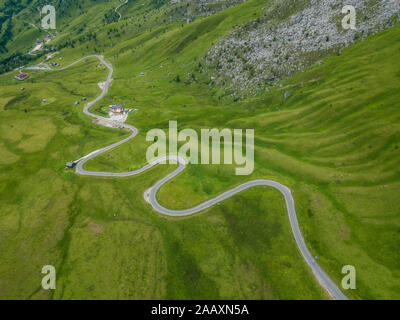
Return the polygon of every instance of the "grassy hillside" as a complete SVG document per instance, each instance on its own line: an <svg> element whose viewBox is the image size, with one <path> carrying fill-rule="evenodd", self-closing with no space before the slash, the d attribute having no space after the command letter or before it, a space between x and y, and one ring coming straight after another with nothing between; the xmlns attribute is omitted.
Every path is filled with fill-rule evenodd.
<svg viewBox="0 0 400 320"><path fill-rule="evenodd" d="M161 66L154 62L154 56L145 57L146 45L138 53L137 63L127 57L119 57L114 64L123 66L125 58L133 68L120 74L122 68L117 68L118 81L113 84L110 97L120 97L143 110L139 116L129 120L144 131L152 127L166 128L168 119L177 119L181 129L188 127L200 129L206 127L255 128L257 145L256 154L256 172L249 178L271 178L289 185L294 192L303 232L312 251L329 274L340 284L342 266L350 264L357 268L358 289L347 294L354 298L395 298L399 296L399 281L397 247L399 243L399 202L395 196L399 191L399 116L397 111L399 102L399 71L397 62L400 48L394 39L399 38L399 26L345 50L343 54L327 59L323 64L287 80L268 94L236 104L228 101L218 102L218 96L209 97L209 91L201 82L188 84L173 82L176 74L184 74L182 65L189 70L199 44L191 43L176 56L173 41L153 40L147 46L161 48L158 52L169 52ZM189 207L244 181L232 175L234 170L196 166L194 170L189 169L161 190L159 197L165 206L179 208ZM130 169L130 158L136 148L133 142L109 154L98 158L88 165L92 169ZM284 92L289 92L293 95L284 102ZM145 77L138 76L141 70L147 71ZM174 39L183 39L184 30Z"/></svg>
<svg viewBox="0 0 400 320"><path fill-rule="evenodd" d="M91 99L96 93L96 83L105 77L104 71L97 68L97 62L84 65L85 75L82 79L81 65L59 73L36 73L24 84L25 90L20 92L21 84L7 77L2 76L2 115L0 125L2 134L1 173L1 269L0 286L1 298L63 299L74 298L227 298L325 298L324 294L315 282L303 262L291 236L283 202L274 190L252 190L204 214L186 219L166 219L151 211L142 196L145 189L173 168L159 167L139 177L117 180L80 177L63 169L65 162L118 139L125 133L96 126L83 116L79 107L73 106L73 101L84 95ZM41 277L40 270L44 264L54 264L57 269L57 290L50 295L40 287ZM231 208L250 208L258 215L244 216ZM267 207L252 204L251 199L269 198ZM41 102L43 97L48 98L46 105Z"/></svg>
<svg viewBox="0 0 400 320"><path fill-rule="evenodd" d="M102 52L115 68L113 84L107 96L92 108L102 114L110 103L122 103L140 110L127 119L141 130L136 139L88 163L86 168L119 171L134 169L144 164L145 134L151 128L167 128L169 120L177 120L180 128L254 128L256 137L256 162L254 174L248 177L235 177L233 166L190 166L178 177L162 188L158 196L164 206L174 208L190 207L247 180L262 178L277 180L291 188L302 230L310 249L325 271L340 285L343 265L355 265L357 272L357 289L345 293L353 299L400 299L400 270L398 248L400 241L400 203L399 142L400 26L392 28L351 47L304 72L285 79L268 93L236 103L217 88L209 89L210 76L202 66L205 53L234 27L252 20L262 13L263 1L250 1L208 17L199 18L187 25L175 22L134 32L127 18L96 29L96 39L78 41L83 35L71 36L67 41L76 40L75 45L61 49L62 66L94 50ZM203 213L183 219L165 218L153 212L143 198L143 192L171 170L173 166L160 166L134 178L112 179L81 177L63 169L65 163L122 138L128 133L95 126L73 102L84 96L92 98L100 92L96 84L106 78L106 72L95 60L61 72L31 72L31 78L21 85L8 74L0 77L0 298L83 298L140 298L327 299L304 263L292 237L283 199L276 191L264 187L249 190ZM50 293L40 289L41 266L53 264L57 270L57 290ZM54 44L61 44L66 40L61 34ZM285 92L291 92L290 99L284 100Z"/></svg>

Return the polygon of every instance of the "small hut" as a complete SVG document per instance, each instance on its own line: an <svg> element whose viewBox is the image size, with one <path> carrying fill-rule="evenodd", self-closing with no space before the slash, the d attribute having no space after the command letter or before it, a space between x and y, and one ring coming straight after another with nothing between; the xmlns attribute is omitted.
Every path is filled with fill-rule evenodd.
<svg viewBox="0 0 400 320"><path fill-rule="evenodd" d="M20 81L22 81L28 78L30 76L26 73L22 72L20 73L14 77L16 79Z"/></svg>
<svg viewBox="0 0 400 320"><path fill-rule="evenodd" d="M76 163L72 161L68 162L66 164L66 169L71 169L75 167Z"/></svg>
<svg viewBox="0 0 400 320"><path fill-rule="evenodd" d="M120 114L124 112L124 109L122 105L120 104L116 104L114 105L110 105L109 108L109 112L112 113Z"/></svg>

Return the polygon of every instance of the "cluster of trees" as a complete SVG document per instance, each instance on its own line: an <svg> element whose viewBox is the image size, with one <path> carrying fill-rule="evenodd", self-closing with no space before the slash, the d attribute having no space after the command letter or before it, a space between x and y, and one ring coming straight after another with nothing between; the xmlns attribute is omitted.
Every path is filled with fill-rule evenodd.
<svg viewBox="0 0 400 320"><path fill-rule="evenodd" d="M0 31L3 26L3 23L7 23L6 27L5 28L1 35L0 42L0 53L4 53L8 51L6 47L7 43L11 40L12 36L12 31L11 33L12 26L12 22L11 18L7 19L7 17L2 17L8 20L5 21L3 22L0 21Z"/></svg>
<svg viewBox="0 0 400 320"><path fill-rule="evenodd" d="M66 40L65 42L57 44L56 46L55 44L55 50L59 51L60 50L64 48L69 48L67 47L75 48L76 41L75 39L73 40L68 40L70 39Z"/></svg>
<svg viewBox="0 0 400 320"><path fill-rule="evenodd" d="M82 36L81 36L77 39L79 43L87 43L93 40L96 42L97 42L97 34L92 32L90 32L86 34Z"/></svg>
<svg viewBox="0 0 400 320"><path fill-rule="evenodd" d="M0 74L3 73L10 71L22 65L28 64L28 63L34 59L33 57L26 55L21 54L23 53L18 52L2 60L0 60Z"/></svg>
<svg viewBox="0 0 400 320"><path fill-rule="evenodd" d="M118 21L120 16L113 10L111 10L105 14L103 19L103 23L106 25L111 23L116 22Z"/></svg>
<svg viewBox="0 0 400 320"><path fill-rule="evenodd" d="M9 41L11 41L13 36L12 31L13 26L12 22L13 20L13 16L17 14L24 9L24 5L22 4L22 0L5 0L0 10L0 54L8 52L7 45ZM19 52L17 52L6 57L0 60L0 73L2 73L10 71L21 65L25 64L33 59L28 56L26 56Z"/></svg>
<svg viewBox="0 0 400 320"><path fill-rule="evenodd" d="M0 53L8 52L6 46L8 42L12 39L12 19L13 15L19 12L23 9L23 5L21 4L21 0L6 0L3 5L3 6L0 10L1 14L0 18Z"/></svg>

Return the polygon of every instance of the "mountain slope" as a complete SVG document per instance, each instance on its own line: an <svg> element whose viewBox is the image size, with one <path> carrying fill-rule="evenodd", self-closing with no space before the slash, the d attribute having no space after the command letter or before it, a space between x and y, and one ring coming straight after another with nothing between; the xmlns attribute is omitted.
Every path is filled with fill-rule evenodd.
<svg viewBox="0 0 400 320"><path fill-rule="evenodd" d="M117 6L118 2L105 2L100 15L91 9L80 17L72 16L69 25L65 24L52 43L60 53L49 61L65 65L87 54L99 52L115 67L114 79L108 95L92 109L104 115L110 103L120 103L140 110L127 119L141 130L136 139L88 163L87 169L118 171L131 170L145 164L146 132L154 128L168 128L168 120L177 120L180 128L255 128L256 162L254 174L246 178L234 176L234 166L190 166L160 191L159 201L168 208L188 208L245 181L260 178L274 179L288 186L293 192L302 232L311 251L325 271L340 285L343 265L355 265L357 272L357 289L345 292L352 299L395 299L400 297L400 270L398 248L400 241L400 203L397 196L400 190L399 92L400 80L400 26L396 24L387 30L366 36L365 41L351 45L330 57L320 56L321 62L289 76L282 73L279 81L254 97L250 90L239 100L222 86L213 85L214 71L206 67L205 56L242 28L246 28L276 5L266 6L265 1L248 1L211 15L198 17L188 24L182 20L183 11L170 21L162 22L164 4L150 1L131 2L120 9L123 18L118 22L103 21L105 14ZM64 163L121 139L127 133L106 129L91 123L73 103L85 96L91 99L99 93L97 83L105 80L106 72L97 62L88 62L58 73L30 71L31 78L23 83L24 92L12 74L0 76L0 165L0 293L2 297L67 299L72 298L133 298L322 299L327 298L302 260L293 240L281 195L267 188L247 191L201 214L185 219L165 219L152 212L143 199L143 192L173 167L161 166L141 176L127 179L84 178L63 170ZM40 289L41 266L52 263L57 269L57 290L51 294ZM301 2L277 19L279 24L305 9L306 2Z"/></svg>

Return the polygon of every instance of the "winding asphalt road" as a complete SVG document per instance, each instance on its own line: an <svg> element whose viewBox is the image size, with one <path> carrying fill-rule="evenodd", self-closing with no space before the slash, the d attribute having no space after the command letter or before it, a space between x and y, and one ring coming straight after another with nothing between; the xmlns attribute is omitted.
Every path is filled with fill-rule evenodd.
<svg viewBox="0 0 400 320"><path fill-rule="evenodd" d="M118 12L119 8L128 3L129 0L126 0L126 1L115 8L115 12L119 15L119 17L118 21L120 21L122 17L122 15Z"/></svg>
<svg viewBox="0 0 400 320"><path fill-rule="evenodd" d="M178 163L178 167L172 172L160 180L152 187L146 191L144 196L146 201L152 206L154 210L164 215L178 217L189 216L211 207L247 189L258 186L266 186L274 188L280 192L284 197L287 209L292 232L298 247L305 261L311 269L315 277L319 283L329 294L333 299L344 300L348 299L318 264L311 254L306 245L300 229L295 209L294 200L289 188L277 182L270 180L254 180L240 185L192 208L183 210L171 210L166 208L159 204L156 196L159 189L168 181L172 179L185 169L186 163L183 158L176 156L169 156L158 159L150 163L135 171L114 173L115 172L103 172L87 171L83 167L86 162L132 139L137 135L138 131L135 127L127 124L121 124L121 127L129 130L132 132L130 136L116 143L93 152L76 161L76 173L81 175L107 177L127 177L136 175L143 172L160 163L170 160L174 160ZM106 62L102 56L96 55L92 55L80 59L64 68L50 70L59 71L64 70L84 60L94 57L101 61L109 70L108 78L104 83L101 94L95 99L85 105L83 112L90 117L107 122L111 120L89 112L89 108L104 97L107 92L112 80L113 70L112 66Z"/></svg>

